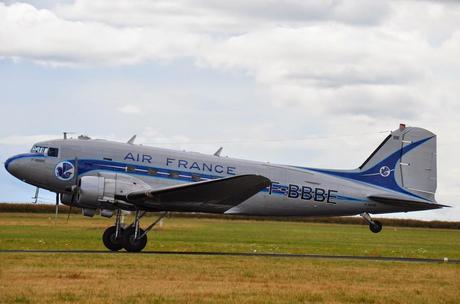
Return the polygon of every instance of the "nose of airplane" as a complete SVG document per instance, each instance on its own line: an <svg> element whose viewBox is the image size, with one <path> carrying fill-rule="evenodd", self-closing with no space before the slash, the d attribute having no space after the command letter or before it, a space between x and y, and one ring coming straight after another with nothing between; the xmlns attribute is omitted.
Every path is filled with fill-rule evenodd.
<svg viewBox="0 0 460 304"><path fill-rule="evenodd" d="M5 169L11 174L17 178L21 167L21 159L20 161L21 155L17 155L7 159L4 165L5 165Z"/></svg>

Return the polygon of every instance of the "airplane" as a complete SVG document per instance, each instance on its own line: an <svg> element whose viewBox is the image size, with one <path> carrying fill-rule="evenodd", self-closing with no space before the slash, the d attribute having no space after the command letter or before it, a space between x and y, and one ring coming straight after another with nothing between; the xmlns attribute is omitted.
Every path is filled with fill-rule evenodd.
<svg viewBox="0 0 460 304"><path fill-rule="evenodd" d="M64 132L64 139L44 141L34 144L30 152L11 157L5 163L6 170L15 177L27 183L56 193L56 209L60 202L71 207L81 208L83 215L93 217L99 210L100 216L111 217L115 214L115 224L104 231L102 239L105 246L112 251L124 249L129 252L143 251L147 243L147 233L169 212L191 212L273 217L344 216L361 215L373 233L382 231L382 223L371 218L370 214L417 211L450 207L436 202L435 195L437 185L436 154L436 135L425 129L402 125L390 133L361 166L352 170L337 170L275 164L237 159L221 156L222 147L212 155L135 145L135 136L125 143L90 138L86 136L68 139ZM161 212L160 217L143 230L140 226L140 220L148 212ZM121 214L125 211L134 212L134 221L129 225L122 225Z"/></svg>

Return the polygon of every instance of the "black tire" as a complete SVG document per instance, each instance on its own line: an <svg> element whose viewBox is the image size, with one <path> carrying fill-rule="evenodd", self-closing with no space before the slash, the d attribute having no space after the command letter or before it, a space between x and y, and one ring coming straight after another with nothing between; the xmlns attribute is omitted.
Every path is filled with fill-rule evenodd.
<svg viewBox="0 0 460 304"><path fill-rule="evenodd" d="M138 252L142 251L145 247L147 243L147 235L145 235L141 238L136 240L134 239L135 229L134 227L129 227L131 228L126 229L123 234L123 247L129 252ZM139 228L138 236L142 235L145 231Z"/></svg>
<svg viewBox="0 0 460 304"><path fill-rule="evenodd" d="M106 247L107 248L112 251L118 251L122 249L123 247L122 237L124 232L122 228L120 228L120 232L117 238L115 237L116 233L116 226L110 226L104 231L103 236L103 242Z"/></svg>
<svg viewBox="0 0 460 304"><path fill-rule="evenodd" d="M372 221L374 222L369 225L370 230L374 233L379 233L382 229L383 226L382 225L379 221Z"/></svg>

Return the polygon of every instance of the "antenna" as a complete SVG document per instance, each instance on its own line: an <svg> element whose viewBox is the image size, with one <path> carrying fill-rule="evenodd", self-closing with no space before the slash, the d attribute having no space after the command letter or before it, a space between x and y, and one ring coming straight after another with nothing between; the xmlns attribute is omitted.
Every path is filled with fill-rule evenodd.
<svg viewBox="0 0 460 304"><path fill-rule="evenodd" d="M127 143L130 144L134 144L136 137L136 135L133 135L128 141Z"/></svg>
<svg viewBox="0 0 460 304"><path fill-rule="evenodd" d="M74 134L74 132L68 132L64 131L63 134L63 138L64 140L68 139L68 135L70 134Z"/></svg>
<svg viewBox="0 0 460 304"><path fill-rule="evenodd" d="M221 147L212 155L219 157L220 157L221 153L223 149L223 147Z"/></svg>

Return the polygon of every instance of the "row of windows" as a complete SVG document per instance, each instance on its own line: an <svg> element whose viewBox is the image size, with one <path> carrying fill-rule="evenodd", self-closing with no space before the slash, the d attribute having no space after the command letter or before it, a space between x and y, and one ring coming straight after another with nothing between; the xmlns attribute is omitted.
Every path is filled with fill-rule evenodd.
<svg viewBox="0 0 460 304"><path fill-rule="evenodd" d="M179 178L180 176L179 172L171 171L168 176L171 178ZM152 169L148 169L148 174L153 176L158 174L158 170L151 168ZM192 180L196 182L201 181L201 177L200 176L196 174L192 174ZM135 167L129 166L127 166L126 169L127 172L133 172L136 170Z"/></svg>

